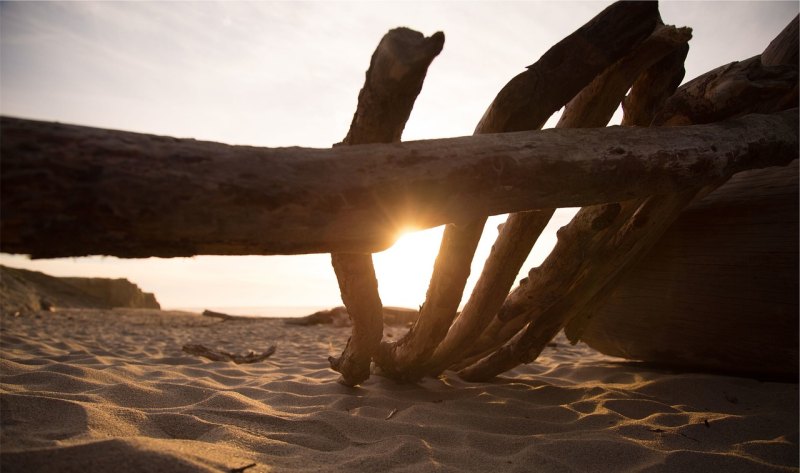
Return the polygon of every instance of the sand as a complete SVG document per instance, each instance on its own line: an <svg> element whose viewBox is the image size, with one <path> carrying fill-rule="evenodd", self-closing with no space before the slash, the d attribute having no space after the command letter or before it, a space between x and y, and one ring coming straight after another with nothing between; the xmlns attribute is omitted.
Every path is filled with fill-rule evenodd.
<svg viewBox="0 0 800 473"><path fill-rule="evenodd" d="M3 316L0 355L1 461L2 472L244 471L248 473L280 471L542 471L675 472L798 471L798 385L716 375L667 372L604 356L584 346L569 346L562 337L534 364L516 369L491 383L465 383L452 373L411 386L375 376L358 389L336 384L337 374L328 369L326 357L342 348L350 329L330 326L290 327L278 319L221 321L193 314L137 310L67 310ZM200 343L233 351L277 345L277 352L266 361L250 365L216 362L181 353L185 343ZM404 328L390 327L386 335L401 336Z"/></svg>

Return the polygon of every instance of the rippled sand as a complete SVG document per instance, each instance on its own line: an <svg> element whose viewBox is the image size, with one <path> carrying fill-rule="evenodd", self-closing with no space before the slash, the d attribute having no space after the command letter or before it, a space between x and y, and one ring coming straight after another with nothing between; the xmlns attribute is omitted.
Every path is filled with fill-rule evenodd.
<svg viewBox="0 0 800 473"><path fill-rule="evenodd" d="M375 375L359 389L336 384L337 374L328 369L326 357L343 347L350 329L327 326L296 327L277 319L221 321L193 314L127 310L111 311L65 311L2 317L0 344L1 471L42 472L231 471L254 464L245 472L292 471L609 471L700 471L798 471L798 385L741 378L660 371L608 358L582 346L571 347L562 338L534 364L514 370L492 383L463 383L454 374L406 386ZM181 353L185 343L199 343L232 351L263 350L275 343L278 351L268 360L250 365L214 362ZM385 333L400 337L404 329L390 326Z"/></svg>

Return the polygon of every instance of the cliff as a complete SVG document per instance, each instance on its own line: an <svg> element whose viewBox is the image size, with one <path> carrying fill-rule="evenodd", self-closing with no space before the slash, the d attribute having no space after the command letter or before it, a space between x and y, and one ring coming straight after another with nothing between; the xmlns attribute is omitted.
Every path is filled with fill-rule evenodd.
<svg viewBox="0 0 800 473"><path fill-rule="evenodd" d="M125 279L55 277L39 272L7 267L0 265L0 310L5 313L20 311L56 308L112 308L117 307L161 309L153 293L145 293L135 284Z"/></svg>

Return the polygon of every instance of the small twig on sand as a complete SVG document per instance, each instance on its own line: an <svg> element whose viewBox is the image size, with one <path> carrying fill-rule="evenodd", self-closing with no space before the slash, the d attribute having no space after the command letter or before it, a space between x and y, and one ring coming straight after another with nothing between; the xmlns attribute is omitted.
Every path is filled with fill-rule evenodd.
<svg viewBox="0 0 800 473"><path fill-rule="evenodd" d="M259 353L249 350L245 355L235 354L218 350L213 350L199 344L187 344L182 347L182 351L192 355L204 357L213 361L232 361L237 364L253 363L261 361L271 356L276 350L276 346L270 346L266 351Z"/></svg>

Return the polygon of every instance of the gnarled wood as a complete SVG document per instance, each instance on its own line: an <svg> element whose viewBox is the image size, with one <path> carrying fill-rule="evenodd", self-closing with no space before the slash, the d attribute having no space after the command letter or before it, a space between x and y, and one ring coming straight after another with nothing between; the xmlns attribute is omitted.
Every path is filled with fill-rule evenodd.
<svg viewBox="0 0 800 473"><path fill-rule="evenodd" d="M4 252L50 257L101 254L130 257L212 254L285 254L380 250L391 242L398 225L415 223L424 228L472 217L532 209L592 205L694 187L746 169L786 164L797 156L797 112L791 111L772 115L752 115L714 124L656 129L640 128L561 129L390 144L348 146L329 149L275 149L235 146L8 118L0 118L0 243Z"/></svg>
<svg viewBox="0 0 800 473"><path fill-rule="evenodd" d="M619 235L609 238L618 231L614 225L599 232L594 223L608 213L609 206L599 206L581 210L574 220L559 235L559 243L542 266L531 271L528 283L514 291L504 305L499 318L509 319L520 316L529 321L528 327L497 351L459 372L465 379L474 380L488 379L519 364L533 361L552 337L579 312L592 313L583 306L593 307L604 299L601 291L614 285L630 267L654 245L693 197L698 188L674 195L623 203L617 221L626 222L628 218L618 219L628 209L639 208L624 228L646 227L639 236L637 245L626 246ZM750 107L781 107L787 94L786 74L777 80L774 74L742 76L740 68L732 68L712 71L681 88L670 100L672 107L666 107L653 122L674 124L694 120L701 121L725 112L735 115L739 113L731 102L733 98L727 91L732 82L738 90L758 90L760 85L768 84L771 94L763 90L736 98L738 107L746 110ZM571 259L591 261L591 268L584 269L572 262L569 267L560 266L558 262ZM709 192L725 181L721 180L707 186L703 192ZM757 56L745 69L758 68L760 61ZM642 216L658 220L655 224L642 222ZM612 242L620 248L609 248L607 241ZM674 96L682 99L674 102Z"/></svg>
<svg viewBox="0 0 800 473"><path fill-rule="evenodd" d="M627 53L654 30L659 17L657 3L639 2L618 2L608 7L585 25L554 46L524 72L513 78L497 95L476 128L475 134L539 129L551 114L555 112L605 68ZM461 300L475 250L485 224L485 217L446 226L427 294L417 322L405 337L397 342L383 344L380 364L386 373L399 378L414 379L424 374L423 364L444 337L456 313Z"/></svg>
<svg viewBox="0 0 800 473"><path fill-rule="evenodd" d="M491 254L474 292L446 338L437 350L430 365L431 374L436 374L461 359L494 347L505 340L489 340L486 346L476 343L501 307L528 253L555 210L515 215L508 218L513 225L505 226L498 237L496 245L501 248L513 248L516 252L497 252ZM691 36L691 29L662 25L630 53L605 70L568 103L557 126L561 128L580 128L605 126L629 89L639 75L663 57L684 46ZM533 228L537 229L536 234L529 231Z"/></svg>
<svg viewBox="0 0 800 473"><path fill-rule="evenodd" d="M579 93L564 110L557 126L564 127L595 127L606 126L625 95L639 77L647 70L663 58L679 51L686 50L691 36L691 28L660 25L655 31L631 53L627 55L605 71Z"/></svg>
<svg viewBox="0 0 800 473"><path fill-rule="evenodd" d="M717 122L726 119L751 113L766 113L796 107L798 102L798 65L784 65L768 66L761 63L760 56L755 56L749 59L719 67L683 85L667 102L660 112L653 118L652 126L670 126Z"/></svg>
<svg viewBox="0 0 800 473"><path fill-rule="evenodd" d="M398 142L422 85L429 66L442 49L445 35L439 32L426 39L421 33L405 28L398 28L390 31L384 36L373 54L364 85L359 95L358 105L348 134L342 143L349 145ZM371 256L367 253L333 253L331 261L338 280L342 298L352 323L352 334L341 357L329 359L332 368L342 374L340 382L351 387L369 378L371 359L376 355L383 334L382 307Z"/></svg>
<svg viewBox="0 0 800 473"><path fill-rule="evenodd" d="M623 115L621 126L648 126L656 114L663 106L665 102L677 89L684 77L685 73L684 62L689 51L689 45L685 44L664 57L654 64L638 77L631 87L631 92L622 100Z"/></svg>
<svg viewBox="0 0 800 473"><path fill-rule="evenodd" d="M525 310L520 315L531 321L526 328L495 352L459 372L459 376L468 381L484 381L521 364L535 360L549 341L562 329L576 308L590 301L598 291L632 259L643 255L657 240L698 192L694 189L680 193L651 196L639 207L639 200L606 205L604 214L598 215L594 206L582 209L569 225L560 230L557 246L542 266L530 271L528 284L520 287L539 288L536 293L515 292L508 302L516 302L512 310ZM561 260L557 258L563 256L592 255L584 259ZM527 299L528 294L533 294L535 299ZM596 233L586 232L588 228L594 229Z"/></svg>
<svg viewBox="0 0 800 473"><path fill-rule="evenodd" d="M604 300L591 302L564 330L571 339L579 339L606 354L682 368L725 371L748 375L798 376L798 240L798 216L798 165L797 161L786 167L776 167L739 173L710 195L691 203L642 261L633 267L609 291L601 291Z"/></svg>
<svg viewBox="0 0 800 473"><path fill-rule="evenodd" d="M584 25L551 48L535 63L510 81L498 94L483 116L476 129L480 133L491 133L533 130L541 128L549 117L566 103L606 68L627 54L638 44L651 34L660 20L657 2L615 2Z"/></svg>

